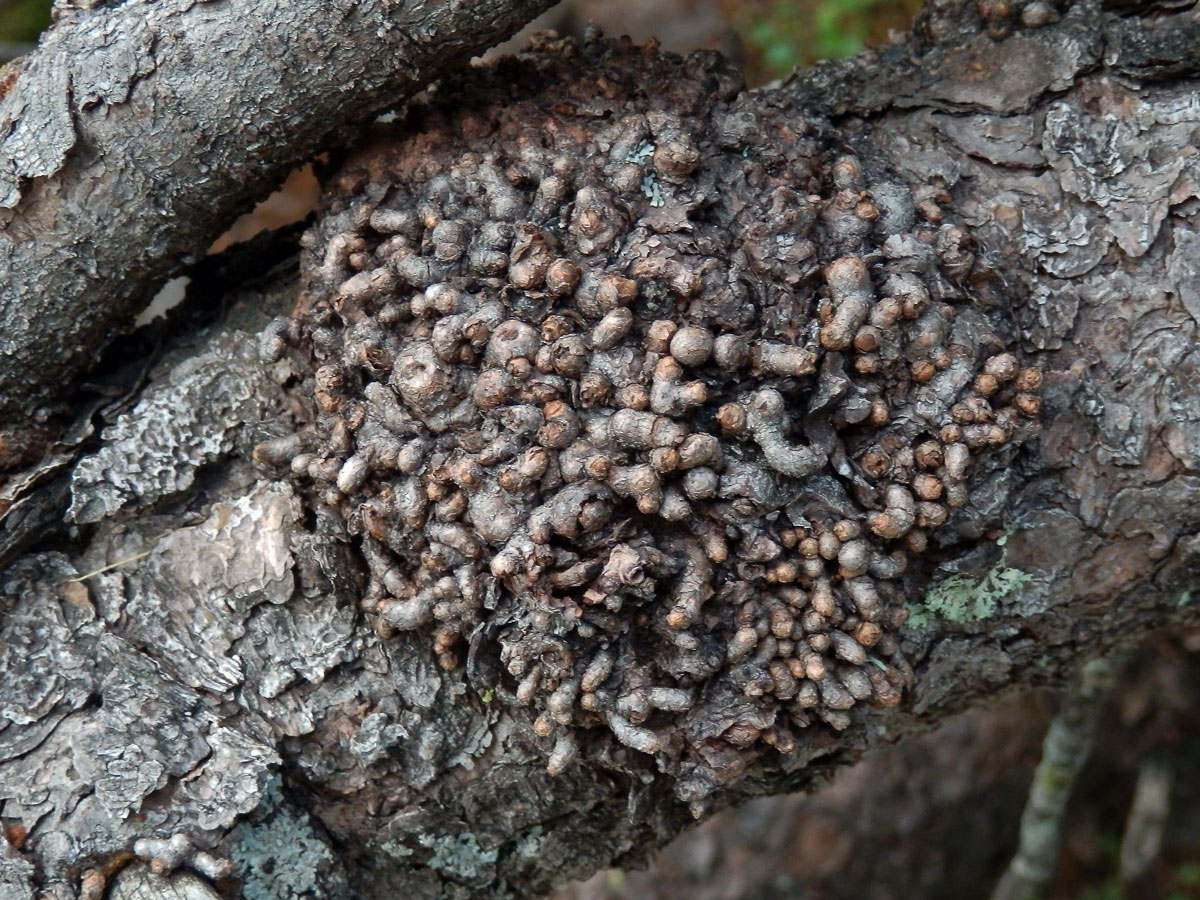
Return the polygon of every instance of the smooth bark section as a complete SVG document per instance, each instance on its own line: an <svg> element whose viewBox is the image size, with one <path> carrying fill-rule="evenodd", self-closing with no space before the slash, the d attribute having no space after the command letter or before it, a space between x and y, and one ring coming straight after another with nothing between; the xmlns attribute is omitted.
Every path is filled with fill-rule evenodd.
<svg viewBox="0 0 1200 900"><path fill-rule="evenodd" d="M272 189L289 169L311 157L346 128L370 120L515 31L551 4L548 0L485 0L477 3L315 0L296 2L133 1L115 5L65 7L0 104L0 334L0 421L12 425L71 381L167 278L194 260L246 205Z"/></svg>

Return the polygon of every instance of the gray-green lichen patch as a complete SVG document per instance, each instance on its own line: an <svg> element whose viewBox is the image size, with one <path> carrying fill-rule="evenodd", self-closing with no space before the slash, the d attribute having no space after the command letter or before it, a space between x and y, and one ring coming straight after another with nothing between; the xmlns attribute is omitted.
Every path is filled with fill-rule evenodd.
<svg viewBox="0 0 1200 900"><path fill-rule="evenodd" d="M965 574L953 575L932 586L927 592L921 603L910 605L910 616L906 625L912 628L927 628L938 620L959 624L984 620L994 615L1001 600L1027 586L1032 580L1032 576L1020 570L1006 565L1003 557L981 578ZM1002 547L1007 540L1003 536L997 543Z"/></svg>
<svg viewBox="0 0 1200 900"><path fill-rule="evenodd" d="M277 781L269 791L269 802L277 808L260 821L242 823L231 834L234 848L230 854L242 883L242 897L246 900L298 900L349 896L349 886L332 849L308 818L285 806Z"/></svg>
<svg viewBox="0 0 1200 900"><path fill-rule="evenodd" d="M541 826L533 826L517 843L515 849L515 855L524 858L531 859L536 858L542 849L544 831Z"/></svg>
<svg viewBox="0 0 1200 900"><path fill-rule="evenodd" d="M462 832L455 834L434 834L426 832L417 835L416 840L419 845L432 853L427 860L421 861L422 852L393 839L379 845L383 852L406 867L412 866L412 872L424 871L431 876L433 872L445 877L446 881L440 881L439 895L444 899L460 896L461 886L466 885L473 891L482 892L485 886L495 882L497 875L497 863L500 854L498 848L484 849L473 832ZM470 896L482 896L473 892ZM540 835L540 828L534 830Z"/></svg>
<svg viewBox="0 0 1200 900"><path fill-rule="evenodd" d="M499 854L497 849L482 850L474 833L465 832L457 835L427 836L421 838L421 843L433 851L434 855L428 860L428 865L440 872L456 879L475 882L489 880L494 871L494 866Z"/></svg>

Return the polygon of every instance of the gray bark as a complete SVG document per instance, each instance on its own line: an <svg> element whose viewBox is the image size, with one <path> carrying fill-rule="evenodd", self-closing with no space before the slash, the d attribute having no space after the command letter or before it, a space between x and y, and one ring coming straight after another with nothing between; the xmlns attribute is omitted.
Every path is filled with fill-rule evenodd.
<svg viewBox="0 0 1200 900"><path fill-rule="evenodd" d="M12 429L57 394L144 305L164 282L197 258L246 206L279 185L286 173L491 46L551 5L549 0L492 0L482 3L368 2L135 2L55 4L57 20L0 95L0 282L5 286L0 301L0 420Z"/></svg>
<svg viewBox="0 0 1200 900"><path fill-rule="evenodd" d="M19 844L0 845L0 882L12 897L96 895L113 871L132 884L160 877L126 863L153 859L159 871L192 870L179 892L242 891L245 897L531 897L608 864L637 864L694 818L751 796L818 787L873 745L905 738L1008 689L1063 681L1080 660L1170 624L1197 621L1195 506L1200 497L1200 389L1195 335L1200 313L1194 216L1200 213L1195 62L1183 49L1200 45L1200 20L1195 11L1152 20L1112 18L1087 3L989 36L970 7L929 8L908 41L726 104L809 125L914 196L930 220L942 214L968 228L978 247L966 270L960 318L990 315L1006 328L1006 346L1046 373L1041 436L971 476L970 499L912 564L903 584L914 613L899 639L914 676L899 707L852 709L844 730L814 724L781 750L760 745L736 755L738 770L698 804L685 802L668 759L616 746L599 728L560 775L547 774L548 745L534 733L532 713L435 664L427 631L378 632L362 608L364 569L336 517L306 486L252 460L251 447L311 416L287 361L260 363L257 349L271 316L289 310L299 290L294 274L274 272L271 287L242 291L223 325L172 350L138 399L76 463L65 448L15 500L6 523L17 540L20 512L46 510L72 524L12 563L4 575L0 749L0 819L24 832ZM700 58L670 73L625 51L592 51L589 62L660 79L646 95L680 107L729 90L713 61ZM603 115L611 97L586 106L607 84L551 52L544 58L550 116ZM450 132L431 114L425 155L435 167L447 147L483 136ZM672 208L647 205L642 214L662 227ZM70 507L54 505L69 477Z"/></svg>

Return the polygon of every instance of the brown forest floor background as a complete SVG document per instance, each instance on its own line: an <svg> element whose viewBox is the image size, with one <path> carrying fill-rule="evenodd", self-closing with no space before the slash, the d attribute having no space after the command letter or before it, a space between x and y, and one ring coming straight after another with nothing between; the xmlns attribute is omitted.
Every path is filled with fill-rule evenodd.
<svg viewBox="0 0 1200 900"><path fill-rule="evenodd" d="M1054 695L1028 694L998 699L996 706L964 715L932 734L873 754L818 795L765 798L721 814L672 843L643 871L610 870L561 892L555 900L957 900L985 897L1015 848L1018 821L1046 727L1055 712ZM1112 704L1105 733L1071 802L1059 874L1047 900L1200 900L1200 634L1165 635L1144 650ZM786 75L792 68L888 41L889 31L905 28L921 0L567 0L533 25L576 34L591 20L609 34L628 34L639 42L655 35L667 50L717 49L740 62L752 87ZM1117 876L1120 845L1137 777L1149 761L1174 773L1162 854L1144 875L1127 885ZM214 244L215 251L263 230L303 219L317 203L318 184L306 167ZM27 51L49 21L49 0L0 0L0 64ZM520 49L526 38L520 35L501 50Z"/></svg>

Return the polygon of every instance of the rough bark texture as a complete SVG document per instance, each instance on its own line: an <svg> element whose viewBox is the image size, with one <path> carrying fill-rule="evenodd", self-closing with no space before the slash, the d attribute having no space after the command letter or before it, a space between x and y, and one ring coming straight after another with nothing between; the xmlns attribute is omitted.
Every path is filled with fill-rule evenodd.
<svg viewBox="0 0 1200 900"><path fill-rule="evenodd" d="M0 847L0 882L13 897L96 895L108 874L145 886L158 875L123 864L137 857L200 874L178 890L241 892L245 897L531 897L610 863L637 863L703 812L760 794L817 787L872 745L909 736L1012 686L1059 682L1079 660L1169 623L1196 621L1200 424L1195 332L1200 315L1194 218L1198 212L1194 48L1200 41L1200 18L1193 12L1152 20L1110 18L1088 3L1063 11L1032 2L1005 21L980 22L972 6L931 7L907 42L745 97L714 87L710 58L675 67L625 49L590 46L565 63L551 55L527 65L556 75L546 106L566 130L624 97L690 102L707 91L718 113L751 112L779 125L792 117L861 161L868 184L895 183L914 197L913 235L955 221L974 238L942 273L962 290L958 320L987 322L992 347L970 346L971 328L956 338L972 359L1006 349L1044 371L1041 438L973 470L966 504L912 560L901 584L912 616L896 640L913 674L899 707L866 708L798 730L789 743L739 745L727 773L697 806L682 799L673 758L620 746L598 727L581 728L579 755L553 777L546 770L553 743L537 733L534 714L435 660L429 626L393 634L368 603L367 574L331 496L252 458L251 448L313 419L302 366L278 355L279 321L300 291L294 277L276 273L271 288L242 292L225 323L161 360L147 389L70 471L69 529L12 563L4 574L0 815L18 839ZM447 109L425 119L431 172L448 143L485 140L487 128L450 130L428 123L478 121ZM753 275L766 285L788 269L771 256L795 246L768 232ZM659 81L599 83L580 61L623 66ZM54 510L62 489L51 466L48 483L14 505ZM653 181L629 228L679 212L656 204ZM770 170L769 144L745 134L746 169ZM728 202L757 202L749 188ZM817 259L843 252L822 244ZM470 80L458 90L473 105Z"/></svg>
<svg viewBox="0 0 1200 900"><path fill-rule="evenodd" d="M161 284L197 258L244 207L277 186L287 172L343 136L503 39L549 5L549 0L472 3L380 2L134 2L56 4L57 21L0 96L3 164L0 168L0 324L5 336L0 355L0 419L11 428L59 390L150 299Z"/></svg>
<svg viewBox="0 0 1200 900"><path fill-rule="evenodd" d="M765 797L721 813L665 848L645 872L605 872L556 894L556 900L751 900L822 900L861 897L895 900L917 896L938 900L985 895L1017 848L1018 824L1046 730L1062 700L1048 691L1029 691L952 718L936 730L890 746L879 746L817 794ZM1118 879L1117 838L1132 809L1140 768L1174 766L1170 800L1155 811L1167 815L1166 841L1147 876L1127 885L1122 896L1153 897L1188 896L1186 863L1195 859L1200 839L1195 756L1200 749L1194 710L1198 632L1180 639L1158 638L1139 654L1117 699L1104 707L1104 735L1077 786L1065 824L1066 844L1054 885L1040 896L1061 900L1112 892Z"/></svg>

